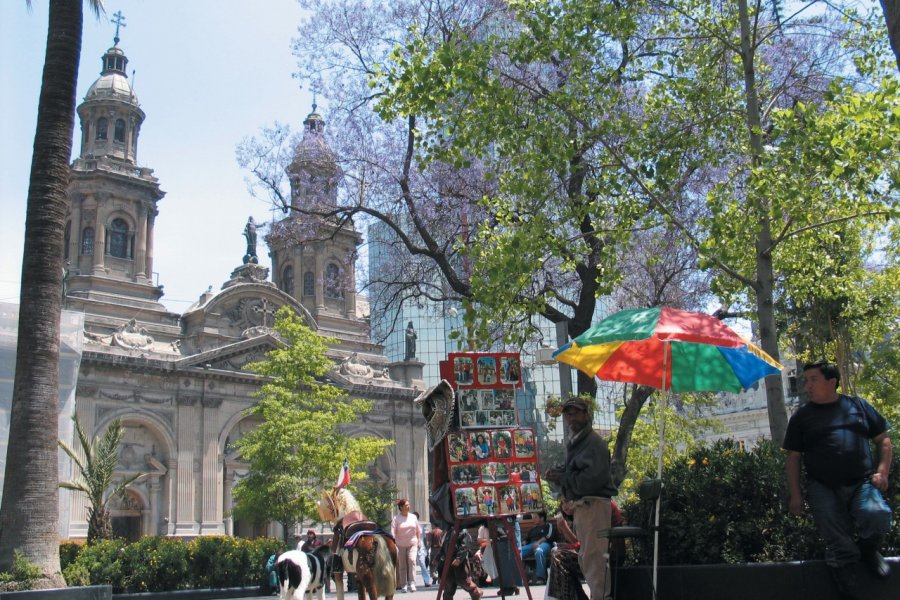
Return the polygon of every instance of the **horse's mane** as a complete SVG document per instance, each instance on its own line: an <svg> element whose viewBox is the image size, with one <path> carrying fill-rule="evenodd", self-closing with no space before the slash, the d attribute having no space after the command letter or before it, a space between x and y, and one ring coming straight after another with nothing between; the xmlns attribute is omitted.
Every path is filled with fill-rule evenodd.
<svg viewBox="0 0 900 600"><path fill-rule="evenodd" d="M320 516L324 520L340 521L347 514L355 512L361 514L361 507L350 491L345 488L341 488L337 490L323 490L320 505Z"/></svg>
<svg viewBox="0 0 900 600"><path fill-rule="evenodd" d="M348 513L353 512L362 512L358 502L349 490L342 488L335 493L334 494L335 502L338 507L339 513L338 517L342 517Z"/></svg>

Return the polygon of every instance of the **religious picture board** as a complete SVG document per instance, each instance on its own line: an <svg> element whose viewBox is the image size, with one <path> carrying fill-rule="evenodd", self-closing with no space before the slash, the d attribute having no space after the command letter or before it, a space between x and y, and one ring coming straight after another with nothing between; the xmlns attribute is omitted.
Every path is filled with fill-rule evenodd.
<svg viewBox="0 0 900 600"><path fill-rule="evenodd" d="M441 377L454 383L456 391L458 423L461 428L502 428L515 427L518 423L518 413L516 407L516 389L521 386L521 367L520 356L516 353L449 353L447 361L441 361Z"/></svg>
<svg viewBox="0 0 900 600"><path fill-rule="evenodd" d="M458 431L448 433L446 446L455 514L459 517L474 517L512 515L544 509L540 481L537 469L537 456L534 431L528 428L509 427Z"/></svg>

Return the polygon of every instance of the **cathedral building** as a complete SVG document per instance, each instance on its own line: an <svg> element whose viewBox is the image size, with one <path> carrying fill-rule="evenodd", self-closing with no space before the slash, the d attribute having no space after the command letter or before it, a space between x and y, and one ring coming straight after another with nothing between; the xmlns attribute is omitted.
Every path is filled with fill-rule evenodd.
<svg viewBox="0 0 900 600"><path fill-rule="evenodd" d="M277 535L276 526L231 521L232 489L249 468L233 450L233 442L256 424L243 414L260 386L260 378L241 369L279 345L272 328L276 309L289 305L314 330L337 340L328 352L336 366L328 379L351 396L373 401L374 409L347 428L348 433L391 439L396 443L369 470L372 479L394 485L417 506L427 506L427 460L424 419L412 400L422 391L422 364L413 357L389 363L380 346L370 343L368 321L358 314L354 277L356 250L362 238L351 223L286 216L266 237L273 266L272 282L267 269L258 264L256 224L250 219L245 227L246 253L218 292L209 289L183 314L170 313L159 301L164 291L152 281L155 220L165 195L151 169L138 165L139 136L145 117L126 75L127 58L117 43L103 55L103 69L78 108L81 130L80 153L71 166L70 205L65 234L65 309L84 314L84 346L76 390L76 412L86 432L93 437L115 419L122 419L127 433L120 452L117 478L140 472L147 474L111 507L115 533L134 539L142 535L196 536L210 534ZM325 124L314 105L288 171L292 205L335 203L341 171L324 135ZM84 494L71 494L68 523L61 523L64 537L86 537L88 509ZM342 458L335 456L335 477Z"/></svg>

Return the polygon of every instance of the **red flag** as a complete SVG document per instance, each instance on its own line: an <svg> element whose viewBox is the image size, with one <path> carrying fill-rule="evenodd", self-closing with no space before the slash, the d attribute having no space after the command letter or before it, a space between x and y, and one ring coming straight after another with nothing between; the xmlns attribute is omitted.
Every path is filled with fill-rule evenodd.
<svg viewBox="0 0 900 600"><path fill-rule="evenodd" d="M350 477L349 464L347 459L345 458L342 465L341 470L336 483L335 488L338 489L342 488L350 483Z"/></svg>

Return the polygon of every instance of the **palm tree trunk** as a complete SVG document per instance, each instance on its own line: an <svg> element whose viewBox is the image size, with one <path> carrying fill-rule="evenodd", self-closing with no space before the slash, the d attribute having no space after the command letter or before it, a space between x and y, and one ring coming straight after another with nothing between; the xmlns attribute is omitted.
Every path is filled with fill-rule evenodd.
<svg viewBox="0 0 900 600"><path fill-rule="evenodd" d="M8 570L13 562L13 550L19 549L29 561L39 566L49 581L43 585L63 586L58 551L58 452L57 448L59 339L63 259L63 236L68 199L69 167L73 136L77 75L81 48L83 13L82 0L51 0L49 6L49 26L28 194L21 286L16 367L12 402L8 451L0 517L0 570Z"/></svg>

